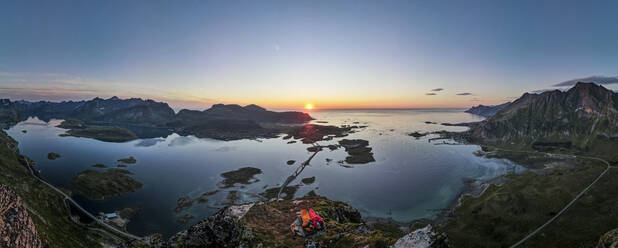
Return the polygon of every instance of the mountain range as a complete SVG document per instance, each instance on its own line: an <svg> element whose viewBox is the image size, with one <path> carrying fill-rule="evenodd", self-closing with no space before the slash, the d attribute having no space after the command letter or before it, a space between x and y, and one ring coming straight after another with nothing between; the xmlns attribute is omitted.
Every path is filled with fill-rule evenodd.
<svg viewBox="0 0 618 248"><path fill-rule="evenodd" d="M567 91L554 90L537 94L525 93L518 99L497 112L492 116L472 126L469 133L472 140L484 143L489 143L507 146L531 146L536 149L552 150L557 149L564 149L607 157L616 158L618 154L614 149L618 146L618 94L597 84L580 82Z"/></svg>
<svg viewBox="0 0 618 248"><path fill-rule="evenodd" d="M72 124L79 123L80 128L87 126L109 126L126 127L130 129L141 128L155 128L167 130L173 130L186 135L192 134L201 137L228 139L268 136L273 131L263 128L271 124L298 124L305 123L313 119L309 114L294 111L282 112L269 111L259 106L251 104L243 107L235 104L215 104L209 109L202 111L182 109L176 114L167 103L137 98L123 99L114 96L108 99L96 98L86 101L49 102L45 101L34 102L22 101L11 101L7 99L0 99L0 119L6 125L10 125L34 116L45 121L52 119L60 119L73 120ZM115 131L107 127L107 131ZM141 132L135 132L140 136Z"/></svg>

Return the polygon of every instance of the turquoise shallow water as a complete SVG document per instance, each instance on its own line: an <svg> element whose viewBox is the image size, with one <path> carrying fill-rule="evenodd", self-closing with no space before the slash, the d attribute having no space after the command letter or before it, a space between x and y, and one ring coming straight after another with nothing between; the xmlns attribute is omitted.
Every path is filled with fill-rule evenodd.
<svg viewBox="0 0 618 248"><path fill-rule="evenodd" d="M93 169L92 164L102 163L114 168L117 159L132 156L137 159L137 163L127 167L144 186L138 191L100 201L91 201L76 195L76 200L93 213L114 211L127 207L141 207L139 215L128 224L128 231L141 235L157 231L168 236L195 223L229 203L226 199L230 191L240 191L237 203L259 200L258 194L269 188L284 182L310 154L306 149L309 145L300 143L290 144L281 138L254 140L222 141L180 136L176 134L122 143L110 143L84 138L57 136L66 130L55 127L61 120L53 120L47 123L31 117L6 131L20 143L20 151L34 160L43 177L55 185L65 187L73 175L87 169ZM461 193L464 178L487 179L523 169L507 160L480 158L472 154L480 147L473 145L442 145L428 140L432 135L416 139L406 134L415 131L425 132L441 130L464 131L464 127L448 127L436 124L425 124L424 121L456 123L481 120L480 117L464 113L459 109L425 110L341 110L315 111L310 114L319 121L326 121L332 125L367 125L368 127L345 138L349 139L358 138L368 140L376 161L368 164L343 166L336 162L348 156L343 149L333 151L325 150L317 154L297 179L289 185L300 185L296 196L301 196L312 190L331 199L346 201L361 211L364 217L388 217L401 221L435 217L436 210L446 207ZM207 203L195 205L184 212L174 213L178 197L185 196L196 197L202 193L216 190L221 173L247 166L260 168L264 173L257 175L258 182L246 186L225 189L210 197ZM183 225L176 220L187 213L196 217ZM316 182L302 186L300 179L315 176ZM56 160L47 160L48 152L60 153L62 157ZM321 145L334 144L337 140L320 142ZM295 165L286 165L287 160L296 160Z"/></svg>

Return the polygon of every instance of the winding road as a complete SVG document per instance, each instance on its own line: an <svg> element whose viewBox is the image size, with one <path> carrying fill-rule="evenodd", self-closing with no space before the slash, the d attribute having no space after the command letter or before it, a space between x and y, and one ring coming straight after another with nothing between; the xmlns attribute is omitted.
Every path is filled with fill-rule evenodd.
<svg viewBox="0 0 618 248"><path fill-rule="evenodd" d="M145 241L144 237L141 237L125 232L113 226L106 223L100 219L96 217L87 211L81 206L76 202L68 195L61 190L52 185L36 175L33 170L28 160L29 159L25 159L27 166L26 166L29 170L32 176L39 181L43 183L57 192L63 196L65 200L69 201L71 203L81 211L92 219L108 229L113 231L118 234L127 238L135 240Z"/></svg>

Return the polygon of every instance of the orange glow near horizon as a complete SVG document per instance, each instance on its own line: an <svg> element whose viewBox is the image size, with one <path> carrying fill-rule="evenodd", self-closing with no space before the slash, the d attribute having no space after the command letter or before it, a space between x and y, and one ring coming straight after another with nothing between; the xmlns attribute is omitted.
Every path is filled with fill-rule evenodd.
<svg viewBox="0 0 618 248"><path fill-rule="evenodd" d="M313 109L313 104L306 104L305 107L305 109L309 110Z"/></svg>

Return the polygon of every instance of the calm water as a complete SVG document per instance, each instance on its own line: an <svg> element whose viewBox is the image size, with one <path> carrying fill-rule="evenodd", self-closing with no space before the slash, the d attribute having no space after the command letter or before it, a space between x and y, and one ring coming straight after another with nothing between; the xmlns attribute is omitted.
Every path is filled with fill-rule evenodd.
<svg viewBox="0 0 618 248"><path fill-rule="evenodd" d="M299 143L291 144L281 138L256 140L222 141L181 136L174 134L163 137L144 139L123 143L108 143L91 139L59 136L65 130L55 127L61 120L53 120L48 123L35 119L30 119L10 128L7 132L20 143L21 152L34 160L43 177L54 184L63 187L67 185L72 176L86 169L103 170L91 166L96 163L102 163L114 168L118 159L134 155L138 162L125 168L134 173L133 177L145 185L138 191L100 201L90 201L81 197L74 198L92 213L115 211L127 207L141 207L139 215L128 224L128 231L140 235L157 231L168 236L201 220L226 204L226 198L230 190L241 191L240 198L236 203L254 201L264 188L282 184L310 154L306 149L309 145ZM332 125L351 124L369 126L364 129L345 138L349 139L358 138L368 140L373 150L376 162L349 167L339 165L336 161L343 160L347 155L343 149L333 151L325 150L317 154L311 163L291 185L299 185L302 178L315 176L317 180L313 184L301 186L295 196L301 196L312 190L331 199L345 201L361 211L364 217L390 217L399 221L409 221L420 218L431 218L437 213L432 210L447 207L463 189L463 178L487 179L522 168L506 160L480 158L472 154L480 147L472 145L437 145L438 141L428 142L432 135L416 139L406 134L415 131L435 131L439 130L462 131L464 127L447 127L423 122L458 122L479 121L480 117L454 110L341 110L319 111L310 114L319 121L326 121ZM264 173L256 177L261 181L246 186L226 189L212 196L207 203L195 205L185 212L175 213L173 209L180 196L195 196L218 189L216 184L221 181L220 173L248 166L260 168ZM188 212L196 217L185 224L179 224L176 220ZM60 153L62 157L54 161L46 159L49 152ZM294 165L286 165L287 160L297 160ZM323 145L337 142L333 141L319 142Z"/></svg>

